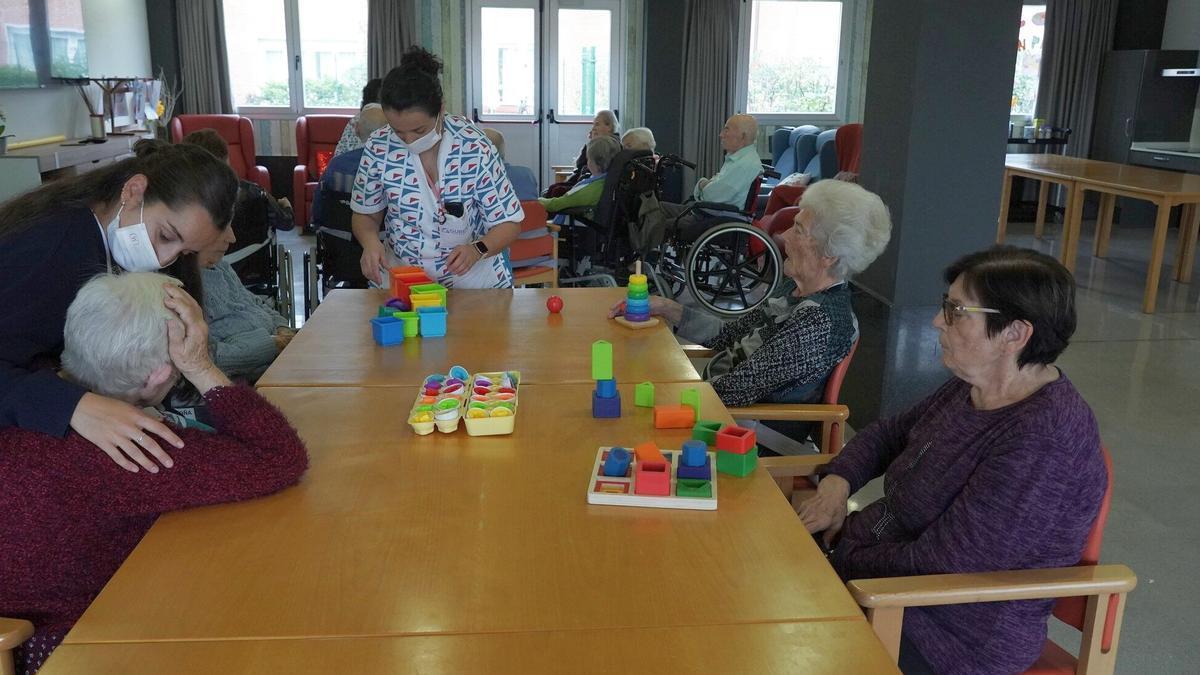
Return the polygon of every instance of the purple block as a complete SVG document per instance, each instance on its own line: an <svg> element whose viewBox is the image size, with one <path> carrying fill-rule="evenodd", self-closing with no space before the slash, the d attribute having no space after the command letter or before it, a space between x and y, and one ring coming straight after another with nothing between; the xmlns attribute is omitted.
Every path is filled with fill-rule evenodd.
<svg viewBox="0 0 1200 675"><path fill-rule="evenodd" d="M410 307L404 301L397 298L393 298L388 300L385 304L387 306L392 307L400 311L409 311Z"/></svg>
<svg viewBox="0 0 1200 675"><path fill-rule="evenodd" d="M627 321L635 323L648 321L650 318L650 313L634 313L626 312L624 317Z"/></svg>
<svg viewBox="0 0 1200 675"><path fill-rule="evenodd" d="M592 413L594 418L618 418L621 416L620 407L620 395L618 390L613 398L604 398L600 396L598 392L593 390Z"/></svg>
<svg viewBox="0 0 1200 675"><path fill-rule="evenodd" d="M680 463L677 468L676 475L677 479L712 480L711 462L710 458L706 457L705 462L702 466L688 466Z"/></svg>

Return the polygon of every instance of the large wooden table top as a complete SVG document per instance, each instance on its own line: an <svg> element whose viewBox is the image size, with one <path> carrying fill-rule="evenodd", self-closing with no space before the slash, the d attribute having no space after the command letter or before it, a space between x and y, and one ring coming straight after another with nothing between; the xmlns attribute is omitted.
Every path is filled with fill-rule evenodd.
<svg viewBox="0 0 1200 675"><path fill-rule="evenodd" d="M544 289L450 290L448 332L444 338L408 339L402 344L382 349L373 342L369 322L388 295L382 290L333 290L295 338L259 381L259 386L364 386L417 385L428 374L445 370L459 363L474 373L501 369L520 370L524 384L591 383L591 343L600 338L614 343L614 375L619 382L659 382L700 381L700 377L665 324L649 329L629 330L606 318L608 308L625 297L624 288ZM561 295L566 306L561 314L553 315L546 310L546 299L553 294Z"/></svg>
<svg viewBox="0 0 1200 675"><path fill-rule="evenodd" d="M1006 156L1006 168L1087 183L1089 189L1107 188L1147 194L1156 196L1171 195L1176 197L1200 199L1200 175L1196 175L1123 164L1049 154L1010 154Z"/></svg>
<svg viewBox="0 0 1200 675"><path fill-rule="evenodd" d="M779 674L808 673L894 673L898 671L864 620L636 629L618 629L428 636L341 638L314 640L257 640L60 645L41 672L45 675L74 673L124 675L170 672L179 675L286 673L295 675L337 673L391 673L395 672L516 674L569 672L584 675L675 673L686 672Z"/></svg>
<svg viewBox="0 0 1200 675"><path fill-rule="evenodd" d="M819 620L861 620L861 613L769 476L761 469L747 478L720 476L720 507L712 513L588 505L585 494L597 447L654 440L663 448L679 448L689 430L653 430L650 410L632 407L633 385L622 385L623 418L599 421L590 417L590 385L522 386L514 435L471 438L462 429L451 435L415 436L403 421L417 391L414 387L337 388L268 388L261 391L287 414L308 444L312 465L300 485L267 498L166 514L154 526L68 635L66 643L370 636L700 626ZM709 385L657 384L659 402L677 401L682 388L696 386L702 394L702 417L728 423L730 419Z"/></svg>

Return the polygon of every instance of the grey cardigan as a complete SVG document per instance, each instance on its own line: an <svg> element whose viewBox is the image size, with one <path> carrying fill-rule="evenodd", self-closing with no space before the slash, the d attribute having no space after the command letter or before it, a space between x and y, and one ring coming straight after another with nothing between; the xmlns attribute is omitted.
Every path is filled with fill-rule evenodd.
<svg viewBox="0 0 1200 675"><path fill-rule="evenodd" d="M244 287L229 263L222 261L212 268L203 270L204 308L205 318L209 325L209 347L215 364L230 377L243 377L253 380L262 374L278 354L274 338L275 331L290 324L283 316L268 306L267 299L253 294Z"/></svg>

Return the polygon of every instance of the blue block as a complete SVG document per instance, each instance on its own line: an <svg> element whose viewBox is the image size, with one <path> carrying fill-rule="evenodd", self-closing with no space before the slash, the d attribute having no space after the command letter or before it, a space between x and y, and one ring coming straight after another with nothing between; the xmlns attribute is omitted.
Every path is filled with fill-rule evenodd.
<svg viewBox="0 0 1200 675"><path fill-rule="evenodd" d="M681 462L677 468L676 475L677 479L712 480L712 474L710 462L706 456L703 466L687 466Z"/></svg>
<svg viewBox="0 0 1200 675"><path fill-rule="evenodd" d="M629 469L631 458L629 451L624 448L616 447L612 447L608 452L603 465L603 475L611 477L625 477L629 473Z"/></svg>
<svg viewBox="0 0 1200 675"><path fill-rule="evenodd" d="M402 343L404 338L403 331L403 322L393 317L380 317L371 320L373 337L376 343L382 346L389 346Z"/></svg>
<svg viewBox="0 0 1200 675"><path fill-rule="evenodd" d="M703 441L693 439L683 442L682 449L681 464L692 467L698 467L703 466L707 459L707 444Z"/></svg>
<svg viewBox="0 0 1200 675"><path fill-rule="evenodd" d="M620 395L618 391L614 397L608 398L601 397L598 392L593 390L592 413L594 418L618 418L621 416L620 407Z"/></svg>
<svg viewBox="0 0 1200 675"><path fill-rule="evenodd" d="M447 311L445 307L422 307L418 309L420 325L420 333L422 337L441 337L446 335Z"/></svg>
<svg viewBox="0 0 1200 675"><path fill-rule="evenodd" d="M604 380L597 380L596 392L599 397L609 399L617 396L618 391L615 379L608 379Z"/></svg>

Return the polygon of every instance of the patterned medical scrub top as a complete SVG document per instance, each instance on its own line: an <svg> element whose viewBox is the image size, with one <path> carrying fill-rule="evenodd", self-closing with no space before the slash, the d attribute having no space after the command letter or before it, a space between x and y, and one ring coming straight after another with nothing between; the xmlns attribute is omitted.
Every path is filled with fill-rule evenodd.
<svg viewBox="0 0 1200 675"><path fill-rule="evenodd" d="M445 115L439 153L441 199L439 203L417 156L410 152L396 133L387 125L377 131L367 140L352 192L351 208L356 213L371 214L386 210L384 221L386 240L398 264L423 266L430 276L447 287L472 288L512 287L512 279L501 254L480 261L464 276L453 276L446 267L447 257L456 246L477 240L500 223L523 221L524 213L506 174L503 163L481 131L461 116ZM462 203L463 211L461 221L445 214L442 204Z"/></svg>

